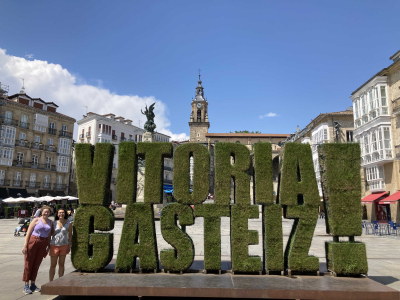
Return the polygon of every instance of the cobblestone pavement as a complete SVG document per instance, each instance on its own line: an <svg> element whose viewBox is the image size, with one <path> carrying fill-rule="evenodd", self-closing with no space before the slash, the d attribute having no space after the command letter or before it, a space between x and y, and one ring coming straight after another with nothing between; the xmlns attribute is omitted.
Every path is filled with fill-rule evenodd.
<svg viewBox="0 0 400 300"><path fill-rule="evenodd" d="M17 219L0 219L0 288L1 294L0 299L4 300L13 299L54 299L54 296L45 296L38 293L31 295L26 295L22 293L23 287L22 277L23 269L23 256L21 251L24 243L24 237L14 237L13 232L18 223ZM364 235L355 239L366 243L369 268L368 274L370 278L395 289L400 290L400 257L399 253L400 245L400 237ZM320 258L321 271L326 270L324 247L324 242L332 240L330 236L326 234L324 220L319 219L314 235L313 241L310 250L310 254ZM195 260L203 260L204 249L203 242L203 218L196 218L194 226L188 226L186 232L192 237L195 247ZM229 235L230 233L229 218L222 218L221 226L222 242L222 260L230 261L230 246ZM48 282L48 273L50 262L50 258L45 258L40 268L37 280L38 285ZM115 225L114 234L114 259L116 257L123 224L123 220L117 220ZM157 239L159 251L170 247L163 239L160 232L160 223L156 220ZM292 225L292 220L283 219L284 245L286 244ZM259 230L259 241L262 242L261 233L261 218L257 219L249 220L249 229ZM262 249L260 245L253 245L249 247L249 254L262 256ZM68 256L66 262L66 274L74 270L70 260L70 256ZM70 299L73 297L64 297L58 296L58 300Z"/></svg>

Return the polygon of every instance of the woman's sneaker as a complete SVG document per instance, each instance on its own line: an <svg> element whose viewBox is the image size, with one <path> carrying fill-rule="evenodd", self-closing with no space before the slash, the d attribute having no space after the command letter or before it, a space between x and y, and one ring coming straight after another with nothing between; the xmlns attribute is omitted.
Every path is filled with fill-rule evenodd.
<svg viewBox="0 0 400 300"><path fill-rule="evenodd" d="M23 292L26 294L32 294L32 292L30 288L29 289L29 285L25 285Z"/></svg>
<svg viewBox="0 0 400 300"><path fill-rule="evenodd" d="M36 286L35 284L31 284L30 289L32 292L41 292L41 289Z"/></svg>

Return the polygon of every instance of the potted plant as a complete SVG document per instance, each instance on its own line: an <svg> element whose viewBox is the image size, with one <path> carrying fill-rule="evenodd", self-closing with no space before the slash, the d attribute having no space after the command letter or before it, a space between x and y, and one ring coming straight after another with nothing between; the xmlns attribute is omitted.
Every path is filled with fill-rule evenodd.
<svg viewBox="0 0 400 300"><path fill-rule="evenodd" d="M5 210L5 218L12 218L10 217L15 216L13 215L13 211L12 207L5 207L4 212Z"/></svg>
<svg viewBox="0 0 400 300"><path fill-rule="evenodd" d="M18 211L21 210L21 206L15 206L14 209L14 217L18 217Z"/></svg>

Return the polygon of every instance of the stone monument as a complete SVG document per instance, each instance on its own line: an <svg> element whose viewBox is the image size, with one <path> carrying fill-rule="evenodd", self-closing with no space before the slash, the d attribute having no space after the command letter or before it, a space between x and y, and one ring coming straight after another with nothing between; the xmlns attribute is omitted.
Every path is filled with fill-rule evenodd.
<svg viewBox="0 0 400 300"><path fill-rule="evenodd" d="M147 120L144 125L144 128L146 131L143 136L142 142L153 142L154 140L154 131L156 127L156 123L155 125L154 120L155 115L153 111L154 109L155 103L152 103L148 109L146 104L145 112L144 113L141 109L141 113L147 117Z"/></svg>

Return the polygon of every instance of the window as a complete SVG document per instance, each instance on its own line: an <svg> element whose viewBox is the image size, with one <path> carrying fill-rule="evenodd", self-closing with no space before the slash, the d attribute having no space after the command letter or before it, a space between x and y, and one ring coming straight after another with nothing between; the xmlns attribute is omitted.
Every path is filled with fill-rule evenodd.
<svg viewBox="0 0 400 300"><path fill-rule="evenodd" d="M368 140L368 136L364 136L364 150L366 154L369 153L369 147Z"/></svg>
<svg viewBox="0 0 400 300"><path fill-rule="evenodd" d="M48 142L49 147L50 146L54 145L53 139L50 139L49 137Z"/></svg>
<svg viewBox="0 0 400 300"><path fill-rule="evenodd" d="M62 131L67 131L67 125L62 125Z"/></svg>
<svg viewBox="0 0 400 300"><path fill-rule="evenodd" d="M60 172L68 172L69 157L60 156L58 157L57 166L57 171Z"/></svg>
<svg viewBox="0 0 400 300"><path fill-rule="evenodd" d="M385 127L383 128L384 136L384 143L385 149L391 149L391 144L390 131L389 127Z"/></svg>
<svg viewBox="0 0 400 300"><path fill-rule="evenodd" d="M54 122L50 122L49 125L49 134L56 134L55 124Z"/></svg>
<svg viewBox="0 0 400 300"><path fill-rule="evenodd" d="M22 132L20 132L19 137L20 142L21 141L25 141L26 139L26 134Z"/></svg>
<svg viewBox="0 0 400 300"><path fill-rule="evenodd" d="M0 170L0 185L4 185L5 174L5 170Z"/></svg>
<svg viewBox="0 0 400 300"><path fill-rule="evenodd" d="M37 167L38 165L38 155L32 155L32 167Z"/></svg>
<svg viewBox="0 0 400 300"><path fill-rule="evenodd" d="M30 176L29 187L34 188L36 184L36 175L35 173L31 173Z"/></svg>
<svg viewBox="0 0 400 300"><path fill-rule="evenodd" d="M0 164L2 165L6 165L11 166L12 164L13 154L13 150L12 148L4 147L5 148L0 148Z"/></svg>
<svg viewBox="0 0 400 300"><path fill-rule="evenodd" d="M376 151L378 150L377 148L376 135L376 131L374 131L373 133L372 131L371 137L372 151Z"/></svg>
<svg viewBox="0 0 400 300"><path fill-rule="evenodd" d="M35 136L34 138L34 142L37 144L41 143L40 142L40 136Z"/></svg>
<svg viewBox="0 0 400 300"><path fill-rule="evenodd" d="M55 129L55 123L54 122L50 122L49 124L49 128L54 129Z"/></svg>
<svg viewBox="0 0 400 300"><path fill-rule="evenodd" d="M55 188L59 189L62 189L63 188L62 184L63 186L63 176L59 175L58 177L57 175L57 187Z"/></svg>
<svg viewBox="0 0 400 300"><path fill-rule="evenodd" d="M59 141L58 149L58 153L63 154L64 154L68 155L70 152L70 140L68 139L60 138Z"/></svg>
<svg viewBox="0 0 400 300"><path fill-rule="evenodd" d="M23 165L24 155L24 153L20 152L18 152L17 155L17 165L19 166Z"/></svg>
<svg viewBox="0 0 400 300"><path fill-rule="evenodd" d="M50 175L45 175L44 178L43 188L49 189L50 187Z"/></svg>
<svg viewBox="0 0 400 300"><path fill-rule="evenodd" d="M21 115L21 122L20 127L24 128L28 128L28 116L26 115Z"/></svg>
<svg viewBox="0 0 400 300"><path fill-rule="evenodd" d="M11 111L7 111L6 110L5 115L4 123L8 125L11 125L12 117L12 113Z"/></svg>
<svg viewBox="0 0 400 300"><path fill-rule="evenodd" d="M2 133L1 131L2 139L4 144L13 145L15 144L15 139L16 129L13 127L6 126L2 126Z"/></svg>
<svg viewBox="0 0 400 300"><path fill-rule="evenodd" d="M346 131L346 138L347 142L353 142L353 131Z"/></svg>
<svg viewBox="0 0 400 300"><path fill-rule="evenodd" d="M21 186L21 172L17 172L15 173L14 182L14 186Z"/></svg>
<svg viewBox="0 0 400 300"><path fill-rule="evenodd" d="M46 157L46 169L51 169L52 158L50 157Z"/></svg>
<svg viewBox="0 0 400 300"><path fill-rule="evenodd" d="M46 132L47 131L48 121L48 117L44 115L40 114L35 114L34 117L34 130L42 132Z"/></svg>

